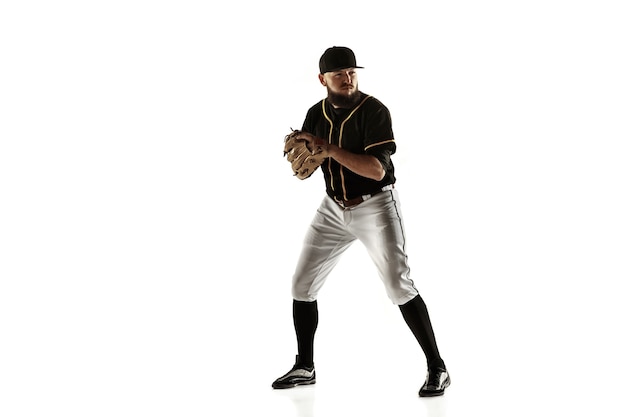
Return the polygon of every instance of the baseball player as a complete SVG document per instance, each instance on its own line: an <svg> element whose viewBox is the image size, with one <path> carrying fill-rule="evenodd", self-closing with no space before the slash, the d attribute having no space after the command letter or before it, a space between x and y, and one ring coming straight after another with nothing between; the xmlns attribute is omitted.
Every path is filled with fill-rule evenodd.
<svg viewBox="0 0 626 417"><path fill-rule="evenodd" d="M327 89L327 97L311 107L308 111L301 130L297 134L297 139L305 142L311 148L321 150L326 157L321 164L326 186L326 193L308 229L292 281L293 316L298 352L292 369L272 383L273 388L280 389L316 383L314 363L314 338L318 323L317 296L324 283L341 256L355 240L361 240L375 265L391 301L398 306L405 321L417 340L427 360L426 379L419 392L419 396L439 396L450 384L450 378L438 348L426 306L409 275L409 267L405 250L405 233L391 155L395 153L396 145L393 134L390 112L379 100L358 90L357 65L353 51L346 47L333 46L325 51L319 61L319 82Z"/></svg>

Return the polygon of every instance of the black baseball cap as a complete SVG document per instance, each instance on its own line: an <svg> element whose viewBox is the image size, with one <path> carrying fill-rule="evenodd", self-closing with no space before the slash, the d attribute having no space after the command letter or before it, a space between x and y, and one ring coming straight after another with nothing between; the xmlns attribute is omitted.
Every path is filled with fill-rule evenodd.
<svg viewBox="0 0 626 417"><path fill-rule="evenodd" d="M353 52L350 48L338 46L334 46L327 49L321 57L319 63L320 74L323 74L327 72L336 71L348 68L364 68L357 65L355 56Z"/></svg>

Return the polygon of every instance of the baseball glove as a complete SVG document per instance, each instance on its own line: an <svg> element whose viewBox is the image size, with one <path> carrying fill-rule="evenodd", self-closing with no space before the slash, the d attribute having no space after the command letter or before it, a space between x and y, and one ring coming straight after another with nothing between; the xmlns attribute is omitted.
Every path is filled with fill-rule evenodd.
<svg viewBox="0 0 626 417"><path fill-rule="evenodd" d="M296 130L285 136L284 151L284 155L291 164L295 176L302 180L310 177L328 156L327 151L319 147L315 149L310 149L308 142L305 140L295 138L301 132Z"/></svg>

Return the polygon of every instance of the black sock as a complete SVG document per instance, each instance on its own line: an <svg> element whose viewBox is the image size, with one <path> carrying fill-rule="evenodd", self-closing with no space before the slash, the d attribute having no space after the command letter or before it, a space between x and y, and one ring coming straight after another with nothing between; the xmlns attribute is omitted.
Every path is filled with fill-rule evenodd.
<svg viewBox="0 0 626 417"><path fill-rule="evenodd" d="M314 337L318 323L318 316L317 301L308 302L293 300L293 317L295 330L297 338L298 350L298 364L308 367L312 367L314 363L313 358L313 351Z"/></svg>
<svg viewBox="0 0 626 417"><path fill-rule="evenodd" d="M445 365L439 353L434 333L426 306L420 294L406 304L399 306L404 319L420 345L426 357L428 369L434 369L438 367L445 368Z"/></svg>

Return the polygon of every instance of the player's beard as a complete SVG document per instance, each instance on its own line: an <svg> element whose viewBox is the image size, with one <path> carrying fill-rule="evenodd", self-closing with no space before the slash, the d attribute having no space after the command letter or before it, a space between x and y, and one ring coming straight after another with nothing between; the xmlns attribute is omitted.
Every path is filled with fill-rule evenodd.
<svg viewBox="0 0 626 417"><path fill-rule="evenodd" d="M335 107L344 108L351 108L359 102L361 98L361 93L358 89L354 91L354 93L348 95L335 93L333 92L327 87L328 97L329 102Z"/></svg>

